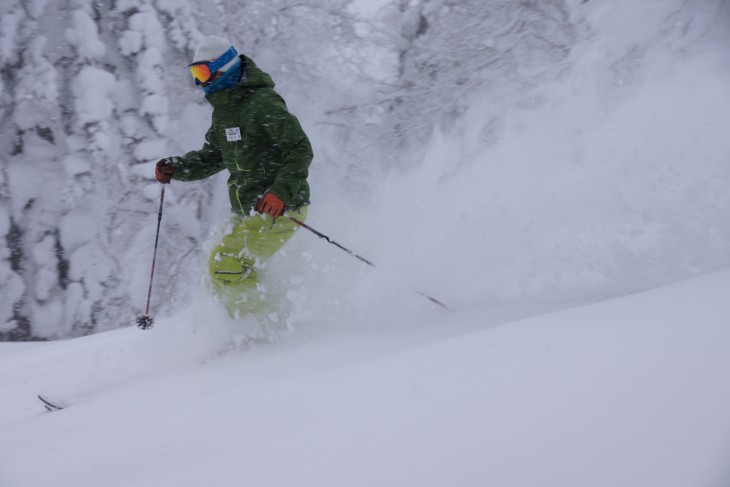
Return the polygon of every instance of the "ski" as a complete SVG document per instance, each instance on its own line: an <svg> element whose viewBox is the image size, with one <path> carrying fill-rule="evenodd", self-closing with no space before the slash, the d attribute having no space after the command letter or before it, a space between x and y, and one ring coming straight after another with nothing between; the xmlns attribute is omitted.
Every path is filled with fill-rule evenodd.
<svg viewBox="0 0 730 487"><path fill-rule="evenodd" d="M60 403L59 401L51 400L38 394L37 398L41 401L48 412L53 412L58 411L64 409L65 406Z"/></svg>

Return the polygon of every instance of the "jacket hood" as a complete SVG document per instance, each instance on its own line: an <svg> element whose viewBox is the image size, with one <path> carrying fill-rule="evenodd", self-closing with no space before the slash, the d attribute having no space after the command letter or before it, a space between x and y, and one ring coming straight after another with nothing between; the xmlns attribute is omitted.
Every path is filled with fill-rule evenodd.
<svg viewBox="0 0 730 487"><path fill-rule="evenodd" d="M264 88L274 88L275 84L271 76L262 70L249 58L242 54L240 58L242 66L244 70L244 77L239 84L239 86L246 89Z"/></svg>

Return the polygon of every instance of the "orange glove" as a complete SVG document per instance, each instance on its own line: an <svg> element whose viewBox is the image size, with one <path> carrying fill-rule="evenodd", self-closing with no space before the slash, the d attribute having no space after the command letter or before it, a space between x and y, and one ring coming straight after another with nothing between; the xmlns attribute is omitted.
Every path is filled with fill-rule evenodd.
<svg viewBox="0 0 730 487"><path fill-rule="evenodd" d="M169 159L165 158L158 161L156 165L155 174L156 180L161 183L166 184L170 183L173 174L175 169L173 164L171 163Z"/></svg>
<svg viewBox="0 0 730 487"><path fill-rule="evenodd" d="M279 198L271 192L267 192L259 201L256 206L255 210L260 213L266 213L270 215L275 218L277 218L283 214L284 208L284 202Z"/></svg>

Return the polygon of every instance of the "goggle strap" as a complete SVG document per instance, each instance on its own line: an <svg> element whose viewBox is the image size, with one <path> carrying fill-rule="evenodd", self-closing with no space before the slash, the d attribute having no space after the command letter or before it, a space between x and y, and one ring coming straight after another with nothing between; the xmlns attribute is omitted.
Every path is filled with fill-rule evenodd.
<svg viewBox="0 0 730 487"><path fill-rule="evenodd" d="M238 53L234 47L232 47L208 65L211 73L212 74L216 72L221 68L232 60L237 57Z"/></svg>

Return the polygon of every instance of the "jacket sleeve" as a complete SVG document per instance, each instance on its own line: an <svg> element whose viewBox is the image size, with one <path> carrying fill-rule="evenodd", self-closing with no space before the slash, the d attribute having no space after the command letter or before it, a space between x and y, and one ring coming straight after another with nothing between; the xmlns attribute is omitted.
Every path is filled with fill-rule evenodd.
<svg viewBox="0 0 730 487"><path fill-rule="evenodd" d="M206 141L202 149L186 153L184 156L171 158L174 165L175 169L172 179L182 181L193 181L203 179L213 175L225 169L220 149L212 139L212 126L208 131L205 137Z"/></svg>
<svg viewBox="0 0 730 487"><path fill-rule="evenodd" d="M297 194L301 185L308 178L308 169L313 157L312 147L297 118L285 110L279 116L271 129L273 140L281 155L282 165L278 172L275 180L268 190L280 198L288 206Z"/></svg>

